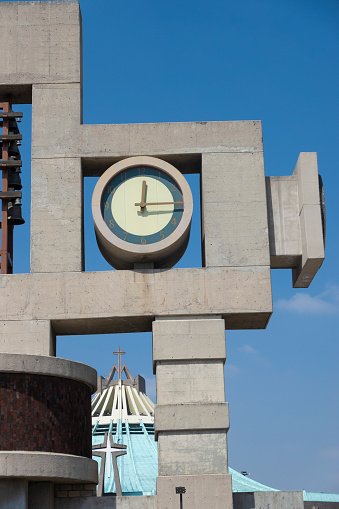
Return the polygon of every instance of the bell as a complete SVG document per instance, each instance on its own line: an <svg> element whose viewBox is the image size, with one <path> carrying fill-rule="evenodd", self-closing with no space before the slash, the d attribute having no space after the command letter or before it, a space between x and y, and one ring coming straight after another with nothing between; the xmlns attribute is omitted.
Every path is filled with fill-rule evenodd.
<svg viewBox="0 0 339 509"><path fill-rule="evenodd" d="M25 221L22 217L21 212L21 199L17 198L14 203L10 202L8 204L8 224L15 225L21 225L25 223Z"/></svg>
<svg viewBox="0 0 339 509"><path fill-rule="evenodd" d="M9 124L8 129L9 134L19 134L19 130L18 128L16 119L12 118L9 120Z"/></svg>
<svg viewBox="0 0 339 509"><path fill-rule="evenodd" d="M12 141L9 145L8 154L8 158L10 159L19 160L21 159L20 152L15 141Z"/></svg>
<svg viewBox="0 0 339 509"><path fill-rule="evenodd" d="M22 189L22 187L20 175L21 172L19 168L15 168L15 169L10 171L8 177L8 188L10 189L18 190Z"/></svg>

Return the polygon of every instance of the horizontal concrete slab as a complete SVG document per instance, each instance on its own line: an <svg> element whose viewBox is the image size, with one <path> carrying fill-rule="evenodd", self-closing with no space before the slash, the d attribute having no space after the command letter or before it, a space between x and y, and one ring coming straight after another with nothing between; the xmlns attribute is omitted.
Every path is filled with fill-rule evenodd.
<svg viewBox="0 0 339 509"><path fill-rule="evenodd" d="M229 408L228 403L224 403L186 404L156 405L155 410L155 437L156 441L159 433L163 431L187 431L192 430L196 431L207 430L229 430Z"/></svg>
<svg viewBox="0 0 339 509"><path fill-rule="evenodd" d="M209 268L136 271L125 271L0 275L0 307L3 320L51 320L56 334L78 334L150 331L153 319L157 316L220 315L225 319L226 329L265 328L272 312L270 267L252 267L232 268Z"/></svg>
<svg viewBox="0 0 339 509"><path fill-rule="evenodd" d="M67 482L98 483L98 465L96 461L91 459L78 456L52 453L36 452L10 451L0 451L0 477L3 478L9 477L24 478L28 480L53 480L53 482Z"/></svg>
<svg viewBox="0 0 339 509"><path fill-rule="evenodd" d="M97 383L97 373L95 369L83 363L72 361L66 359L49 356L26 355L18 354L8 354L2 353L0 357L0 373L31 373L73 379L89 385L93 393L96 389Z"/></svg>

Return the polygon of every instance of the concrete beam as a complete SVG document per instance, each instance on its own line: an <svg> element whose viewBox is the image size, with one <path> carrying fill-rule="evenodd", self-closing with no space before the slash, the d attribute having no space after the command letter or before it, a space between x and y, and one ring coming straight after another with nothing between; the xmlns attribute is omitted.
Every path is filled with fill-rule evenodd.
<svg viewBox="0 0 339 509"><path fill-rule="evenodd" d="M169 270L89 272L1 275L0 280L0 306L3 321L50 320L56 335L150 331L155 316L220 315L225 319L226 329L241 328L265 328L272 312L270 272L268 267L244 267L242 268L176 269Z"/></svg>
<svg viewBox="0 0 339 509"><path fill-rule="evenodd" d="M23 354L50 355L55 356L56 352L56 338L50 320L20 320L20 315L14 320L0 320L0 351L3 353L19 353Z"/></svg>

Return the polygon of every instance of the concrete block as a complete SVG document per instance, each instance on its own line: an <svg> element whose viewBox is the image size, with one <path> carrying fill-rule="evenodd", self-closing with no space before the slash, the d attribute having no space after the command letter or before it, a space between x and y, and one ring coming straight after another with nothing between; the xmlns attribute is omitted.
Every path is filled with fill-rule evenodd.
<svg viewBox="0 0 339 509"><path fill-rule="evenodd" d="M303 495L303 491L293 491L289 492L277 491L272 491L270 492L238 493L233 493L233 509L261 509L265 508L284 509L304 509Z"/></svg>
<svg viewBox="0 0 339 509"><path fill-rule="evenodd" d="M163 432L158 435L158 472L160 476L185 475L214 474L228 474L227 449L227 434L223 431L196 431L195 433L189 432Z"/></svg>
<svg viewBox="0 0 339 509"><path fill-rule="evenodd" d="M324 236L321 213L317 159L316 153L300 153L294 172L298 180L299 216L301 235L301 239L302 257L298 265L293 271L293 286L296 288L303 288L308 287L322 264L324 257Z"/></svg>
<svg viewBox="0 0 339 509"><path fill-rule="evenodd" d="M157 479L157 509L178 509L180 506L180 495L176 493L176 487L183 487L187 490L182 496L182 506L186 509L232 509L232 482L231 475L191 475L187 476L181 475L176 475L167 477L159 476Z"/></svg>
<svg viewBox="0 0 339 509"><path fill-rule="evenodd" d="M1 47L5 47L0 72L0 83L8 86L9 92L12 85L40 83L72 83L81 81L81 16L78 2L70 1L65 3L61 1L47 2L0 2L0 37Z"/></svg>
<svg viewBox="0 0 339 509"><path fill-rule="evenodd" d="M55 334L52 328L49 320L0 320L0 349L1 353L26 354L47 355L55 355L56 351L56 341Z"/></svg>
<svg viewBox="0 0 339 509"><path fill-rule="evenodd" d="M23 479L0 479L0 505L1 509L27 509L27 481Z"/></svg>
<svg viewBox="0 0 339 509"><path fill-rule="evenodd" d="M266 266L270 264L266 197L263 155L260 151L259 153L211 153L202 155L202 172L201 176L202 196L202 232L204 265L208 267L217 266Z"/></svg>
<svg viewBox="0 0 339 509"><path fill-rule="evenodd" d="M200 172L201 164L200 154L207 152L262 152L262 146L261 121L240 121L238 122L201 122L111 125L81 125L80 153L84 159L85 171L86 176L97 176L115 162L112 158L132 156L141 154L162 157L182 171L195 173Z"/></svg>
<svg viewBox="0 0 339 509"><path fill-rule="evenodd" d="M221 359L220 361L178 361L174 363L157 363L156 370L157 405L193 403L224 403L225 399L224 376L224 364Z"/></svg>
<svg viewBox="0 0 339 509"><path fill-rule="evenodd" d="M32 104L32 159L39 158L49 159L57 157L79 157L79 130L82 119L81 88L80 83L68 83L66 84L56 84L50 85L45 84L33 85ZM33 185L31 190L34 191Z"/></svg>
<svg viewBox="0 0 339 509"><path fill-rule="evenodd" d="M182 431L221 430L228 431L229 427L229 412L228 403L212 403L206 404L194 403L184 404L157 405L155 409L155 437L156 441L159 433L166 431Z"/></svg>
<svg viewBox="0 0 339 509"><path fill-rule="evenodd" d="M268 214L269 236L270 254L271 268L292 268L297 266L301 257L302 252L301 243L301 236L299 218L298 184L297 177L295 175L284 177L266 177L267 207Z"/></svg>
<svg viewBox="0 0 339 509"><path fill-rule="evenodd" d="M83 255L83 186L80 159L52 159L32 159L31 233L31 272L61 272L82 271L84 266Z"/></svg>
<svg viewBox="0 0 339 509"><path fill-rule="evenodd" d="M152 325L153 339L153 371L155 374L156 363L162 361L217 359L225 361L226 357L225 330L225 320L211 317L206 319L187 317L187 319L173 319L169 320L163 319L155 320Z"/></svg>
<svg viewBox="0 0 339 509"><path fill-rule="evenodd" d="M29 509L54 509L54 484L51 482L39 482L35 483L30 483L28 490L28 505Z"/></svg>
<svg viewBox="0 0 339 509"><path fill-rule="evenodd" d="M151 331L154 316L222 315L227 329L238 328L265 328L272 311L272 302L269 267L243 268L179 269L151 271L147 273L129 271L17 274L0 276L0 307L3 320L51 320L55 334L88 334ZM63 270L63 260L55 260L55 270ZM47 268L38 265L38 259L34 266L34 270L53 269L49 264ZM65 251L64 258L72 262L71 255ZM55 259L51 248L47 246L50 254ZM39 245L46 247L41 240ZM45 237L48 232L43 230ZM48 265L44 256L43 261ZM108 297L114 295L113 299Z"/></svg>

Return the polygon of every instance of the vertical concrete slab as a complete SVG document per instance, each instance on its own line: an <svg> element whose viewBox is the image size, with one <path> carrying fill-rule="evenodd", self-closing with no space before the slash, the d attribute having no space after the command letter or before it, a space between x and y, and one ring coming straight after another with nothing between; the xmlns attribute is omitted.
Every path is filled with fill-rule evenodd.
<svg viewBox="0 0 339 509"><path fill-rule="evenodd" d="M22 479L16 479L12 478L10 479L0 479L0 505L1 509L28 509L27 500L27 481Z"/></svg>
<svg viewBox="0 0 339 509"><path fill-rule="evenodd" d="M51 482L38 482L36 483L29 483L28 490L28 509L54 509L54 484Z"/></svg>
<svg viewBox="0 0 339 509"><path fill-rule="evenodd" d="M202 172L201 176L202 194L202 232L204 265L208 267L229 266L251 266L270 265L267 212L265 182L263 153L236 152L238 153L210 153L202 155Z"/></svg>
<svg viewBox="0 0 339 509"><path fill-rule="evenodd" d="M325 256L324 249L324 231L322 223L322 216L320 200L318 168L316 153L300 153L293 175L298 178L299 216L301 236L302 256L298 267L293 270L293 286L296 288L304 288L308 287L322 264Z"/></svg>

